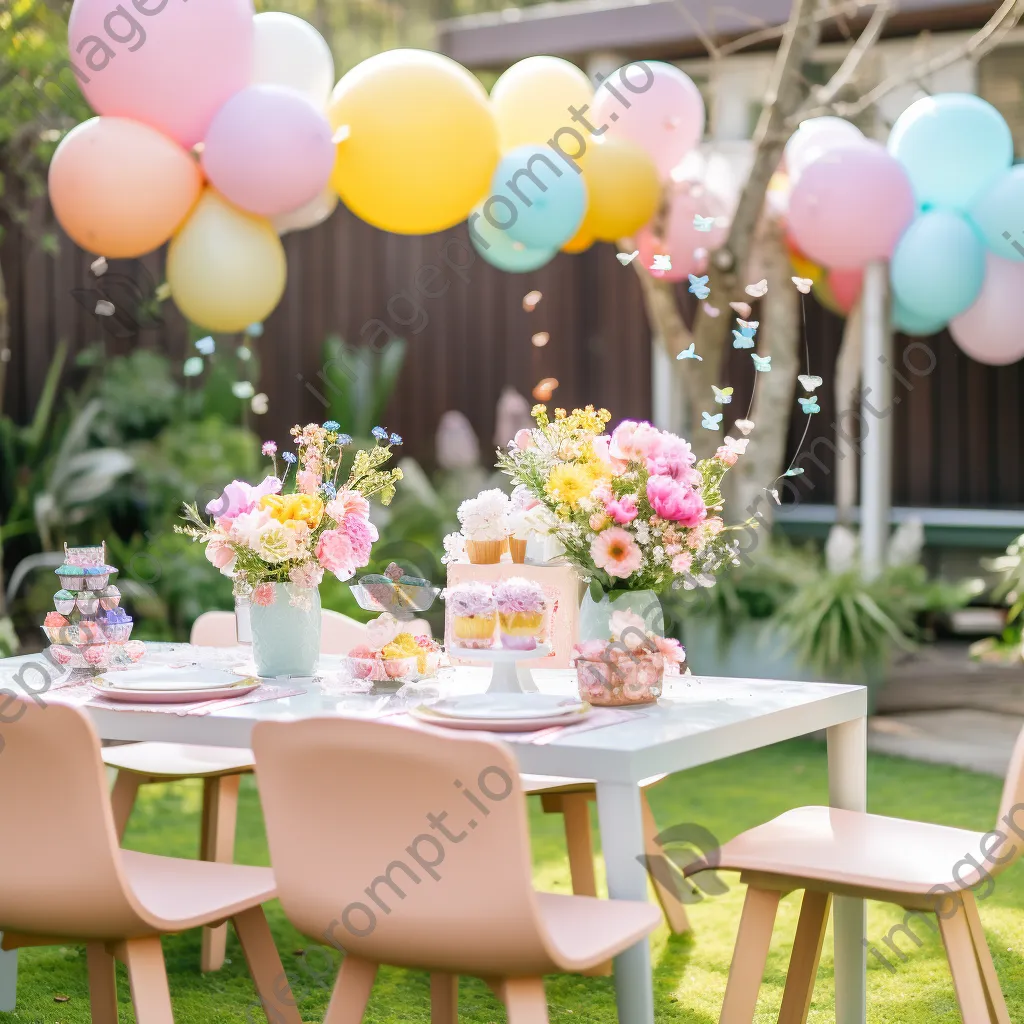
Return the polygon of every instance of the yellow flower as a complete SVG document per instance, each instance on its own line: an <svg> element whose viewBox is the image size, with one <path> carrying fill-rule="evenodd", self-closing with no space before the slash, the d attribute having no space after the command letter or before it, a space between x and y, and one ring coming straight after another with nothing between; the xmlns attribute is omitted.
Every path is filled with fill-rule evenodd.
<svg viewBox="0 0 1024 1024"><path fill-rule="evenodd" d="M546 491L560 501L573 506L583 497L588 496L594 485L594 477L587 466L569 463L556 466L552 471L546 485Z"/></svg>
<svg viewBox="0 0 1024 1024"><path fill-rule="evenodd" d="M294 520L303 522L311 529L315 529L319 524L323 515L324 507L322 500L315 495L299 494L286 495L273 494L262 497L259 508L267 509L275 520L284 523Z"/></svg>

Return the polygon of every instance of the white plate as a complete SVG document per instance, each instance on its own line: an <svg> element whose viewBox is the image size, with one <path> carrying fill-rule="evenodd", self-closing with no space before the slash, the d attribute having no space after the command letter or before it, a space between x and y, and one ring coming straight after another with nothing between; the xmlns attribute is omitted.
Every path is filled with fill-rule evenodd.
<svg viewBox="0 0 1024 1024"><path fill-rule="evenodd" d="M476 719L453 718L434 712L432 706L424 705L410 709L409 713L415 718L431 725L463 730L472 730L498 732L532 732L555 726L569 726L580 720L590 709L589 705L584 704L568 715L560 714L542 718Z"/></svg>
<svg viewBox="0 0 1024 1024"><path fill-rule="evenodd" d="M220 689L233 685L247 677L242 673L198 666L176 669L163 666L145 666L121 671L111 675L107 681L115 688L121 690L172 692L180 691L197 692L205 690Z"/></svg>
<svg viewBox="0 0 1024 1024"><path fill-rule="evenodd" d="M179 689L162 691L149 689L131 688L122 689L111 684L106 678L100 677L91 682L104 699L123 702L151 704L188 703L217 700L227 698L241 696L257 688L260 684L259 678L240 679L230 684L217 687L192 690Z"/></svg>
<svg viewBox="0 0 1024 1024"><path fill-rule="evenodd" d="M433 713L450 718L476 720L495 720L504 721L526 719L543 719L568 716L578 713L584 703L577 698L537 693L501 694L486 693L444 698L428 706Z"/></svg>

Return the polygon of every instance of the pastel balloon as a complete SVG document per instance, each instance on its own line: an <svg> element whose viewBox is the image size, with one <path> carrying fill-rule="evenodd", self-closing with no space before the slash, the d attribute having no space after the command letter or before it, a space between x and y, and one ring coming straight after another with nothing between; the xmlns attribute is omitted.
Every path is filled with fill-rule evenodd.
<svg viewBox="0 0 1024 1024"><path fill-rule="evenodd" d="M504 231L491 225L482 214L482 203L476 207L471 215L469 233L471 242L474 248L486 262L501 270L514 273L522 273L535 270L549 263L555 256L557 249L532 249L514 240Z"/></svg>
<svg viewBox="0 0 1024 1024"><path fill-rule="evenodd" d="M254 32L252 83L285 86L301 93L319 109L323 109L329 97L335 81L334 62L330 48L318 31L305 20L286 13L271 11L255 15L253 24Z"/></svg>
<svg viewBox="0 0 1024 1024"><path fill-rule="evenodd" d="M668 179L671 171L700 141L704 132L705 108L700 91L688 75L672 65L658 61L637 61L619 69L601 83L595 93L592 113L588 117L594 129L607 128L606 138L625 138L641 146L653 160L662 180Z"/></svg>
<svg viewBox="0 0 1024 1024"><path fill-rule="evenodd" d="M673 188L666 222L662 234L656 235L652 225L645 226L634 237L640 254L639 259L648 270L653 264L655 254L670 255L672 269L667 271L651 271L653 276L672 281L683 281L691 273L705 273L707 255L698 255L699 250L713 251L724 243L728 229L726 218L727 211L724 201L700 184L693 182L683 182ZM714 217L716 221L709 232L698 231L694 225L695 215Z"/></svg>
<svg viewBox="0 0 1024 1024"><path fill-rule="evenodd" d="M294 231L303 230L314 227L327 220L338 206L339 201L337 195L328 187L323 192L308 203L298 209L273 218L272 223L275 230L281 235Z"/></svg>
<svg viewBox="0 0 1024 1024"><path fill-rule="evenodd" d="M837 316L841 318L847 315L833 293L829 281L827 273L823 273L814 283L812 287L812 292L819 304Z"/></svg>
<svg viewBox="0 0 1024 1024"><path fill-rule="evenodd" d="M604 144L591 146L581 164L588 197L588 205L582 228L597 240L612 241L629 236L648 223L657 211L661 200L661 186L655 165L644 149L627 139L610 139Z"/></svg>
<svg viewBox="0 0 1024 1024"><path fill-rule="evenodd" d="M861 268L873 261L888 258L915 212L913 192L904 169L879 143L865 141L832 149L804 169L791 194L788 213L790 233L798 246L809 258L828 267Z"/></svg>
<svg viewBox="0 0 1024 1024"><path fill-rule="evenodd" d="M283 294L286 278L286 258L280 239L268 220L248 214L233 206L211 189L206 189L186 222L171 241L167 255L166 272L173 299L188 320L210 331L237 332L254 323L262 322L273 311Z"/></svg>
<svg viewBox="0 0 1024 1024"><path fill-rule="evenodd" d="M849 313L854 307L860 297L863 285L863 269L833 269L827 275L828 285L837 304L844 314Z"/></svg>
<svg viewBox="0 0 1024 1024"><path fill-rule="evenodd" d="M463 67L438 53L400 48L369 57L342 77L333 91L327 112L333 130L347 125L349 136L339 143L331 183L347 206L357 215L378 228L404 234L424 234L447 229L463 221L487 190L499 158L498 133L488 99L481 83Z"/></svg>
<svg viewBox="0 0 1024 1024"><path fill-rule="evenodd" d="M578 254L583 252L590 248L595 242L595 238L586 231L586 218L585 216L584 223L574 236L567 242L561 246L561 251L570 254Z"/></svg>
<svg viewBox="0 0 1024 1024"><path fill-rule="evenodd" d="M165 135L141 123L116 117L95 117L76 126L64 137L51 160L48 182L49 196L57 219L69 236L85 250L111 258L133 258L154 250L166 242L186 218L202 190L202 175L193 156Z"/></svg>
<svg viewBox="0 0 1024 1024"><path fill-rule="evenodd" d="M809 260L787 233L786 242L787 250L790 258L790 262L794 272L794 276L802 277L816 282L825 275L825 270L821 265Z"/></svg>
<svg viewBox="0 0 1024 1024"><path fill-rule="evenodd" d="M898 299L894 297L892 308L892 323L895 330L906 335L916 337L926 337L936 334L945 327L946 321L931 316L919 314L902 305Z"/></svg>
<svg viewBox="0 0 1024 1024"><path fill-rule="evenodd" d="M69 55L82 91L96 113L130 118L154 127L189 148L202 140L217 110L235 93L249 84L252 67L253 41L253 0L219 0L201 3L178 0L140 0L115 5L111 0L75 0L68 22Z"/></svg>
<svg viewBox="0 0 1024 1024"><path fill-rule="evenodd" d="M335 151L330 127L324 115L305 97L288 88L271 85L255 85L240 91L223 105L211 123L202 153L203 169L212 185L230 201L250 212L269 217L295 210L316 198L328 184L334 163Z"/></svg>
<svg viewBox="0 0 1024 1024"><path fill-rule="evenodd" d="M971 208L970 219L979 231L987 247L998 256L1014 261L1024 261L1024 165L1017 165L1007 171L986 189Z"/></svg>
<svg viewBox="0 0 1024 1024"><path fill-rule="evenodd" d="M493 226L505 231L511 239L535 250L557 249L574 236L582 223L588 200L587 190L582 177L576 168L568 166L548 147L526 144L502 156L491 182L491 194L482 204L483 217Z"/></svg>
<svg viewBox="0 0 1024 1024"><path fill-rule="evenodd" d="M946 321L967 309L978 297L985 275L985 250L975 231L961 215L946 210L933 210L922 214L912 223L898 243L892 257L890 272L894 293L902 305L921 315Z"/></svg>
<svg viewBox="0 0 1024 1024"><path fill-rule="evenodd" d="M862 140L864 136L860 129L845 119L831 116L823 116L803 121L788 141L785 148L785 165L791 183L796 183L805 168L830 150Z"/></svg>
<svg viewBox="0 0 1024 1024"><path fill-rule="evenodd" d="M914 189L918 205L924 208L934 207L967 210L985 189L1011 165L1014 151L1012 134L1002 115L989 103L974 94L947 93L920 99L907 108L894 124L888 140L888 149L906 169Z"/></svg>
<svg viewBox="0 0 1024 1024"><path fill-rule="evenodd" d="M1006 260L989 253L986 258L985 280L978 298L969 308L951 321L949 327L954 340L963 351L977 361L991 365L1008 365L1024 357L1024 335L1019 326L1020 297L1024 292L1024 262Z"/></svg>
<svg viewBox="0 0 1024 1024"><path fill-rule="evenodd" d="M502 152L530 143L547 143L564 127L573 128L571 109L585 109L593 97L593 88L586 74L568 61L553 56L533 56L515 63L500 76L491 90L490 99L498 129ZM576 153L579 146L567 140L564 144L566 151ZM562 141L556 138L556 146Z"/></svg>

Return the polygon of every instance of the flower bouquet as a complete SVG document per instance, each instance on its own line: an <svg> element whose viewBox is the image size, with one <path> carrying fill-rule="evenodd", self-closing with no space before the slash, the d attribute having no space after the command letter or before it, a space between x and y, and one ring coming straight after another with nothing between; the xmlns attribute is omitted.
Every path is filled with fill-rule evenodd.
<svg viewBox="0 0 1024 1024"><path fill-rule="evenodd" d="M355 451L348 477L340 484L339 471L344 453L353 443L334 421L291 428L296 451L279 453L275 441L264 442L261 453L272 460L272 473L256 486L236 480L205 506L208 522L193 503L182 508L186 525L174 529L206 545L206 557L218 570L234 579L236 594L252 596L253 652L261 675L311 674L319 650L320 608L318 587L326 570L344 582L369 563L372 546L379 536L369 517L369 497L377 496L384 505L390 503L403 472L398 468L382 469L402 439L380 427L374 428L375 447Z"/></svg>

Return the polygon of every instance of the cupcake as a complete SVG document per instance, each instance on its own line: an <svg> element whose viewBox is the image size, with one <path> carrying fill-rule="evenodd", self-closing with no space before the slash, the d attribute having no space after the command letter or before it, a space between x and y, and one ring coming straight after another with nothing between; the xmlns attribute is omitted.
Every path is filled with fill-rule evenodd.
<svg viewBox="0 0 1024 1024"><path fill-rule="evenodd" d="M385 660L385 668L389 669L392 662L411 658L415 660L414 672L421 676L428 676L435 673L439 663L441 647L430 638L417 636L407 632L401 632L391 642L384 646L382 653Z"/></svg>
<svg viewBox="0 0 1024 1024"><path fill-rule="evenodd" d="M108 586L109 580L109 573L104 572L99 574L88 574L85 578L85 584L87 589L91 591L102 591Z"/></svg>
<svg viewBox="0 0 1024 1024"><path fill-rule="evenodd" d="M104 631L107 639L111 641L122 642L128 639L132 629L133 621L131 617L126 614L124 610L118 607L105 612Z"/></svg>
<svg viewBox="0 0 1024 1024"><path fill-rule="evenodd" d="M78 623L80 643L85 644L100 644L105 642L107 638L98 621L90 620L84 620Z"/></svg>
<svg viewBox="0 0 1024 1024"><path fill-rule="evenodd" d="M55 611L47 613L44 620L44 626L54 628L66 627L69 623L68 619L63 615Z"/></svg>
<svg viewBox="0 0 1024 1024"><path fill-rule="evenodd" d="M91 615L95 614L99 605L99 599L94 593L87 591L81 591L77 598L77 606L79 611L85 615Z"/></svg>
<svg viewBox="0 0 1024 1024"><path fill-rule="evenodd" d="M484 583L475 581L460 584L447 589L443 595L452 613L453 633L460 645L467 648L486 648L492 646L497 619L497 606L492 588Z"/></svg>
<svg viewBox="0 0 1024 1024"><path fill-rule="evenodd" d="M75 609L76 593L66 589L60 589L54 596L54 605L57 612L66 615L71 613Z"/></svg>
<svg viewBox="0 0 1024 1024"><path fill-rule="evenodd" d="M119 589L115 585L110 584L99 593L99 603L101 608L106 611L115 608L119 605L121 597Z"/></svg>
<svg viewBox="0 0 1024 1024"><path fill-rule="evenodd" d="M500 625L502 646L509 649L532 650L537 647L537 638L542 629L546 601L542 587L535 582L519 577L511 577L500 582L494 590Z"/></svg>
<svg viewBox="0 0 1024 1024"><path fill-rule="evenodd" d="M468 499L460 505L457 514L465 538L466 551L470 561L475 564L496 564L500 561L503 550L507 548L507 539L510 532L509 523L510 499L500 489L483 490L476 498Z"/></svg>

